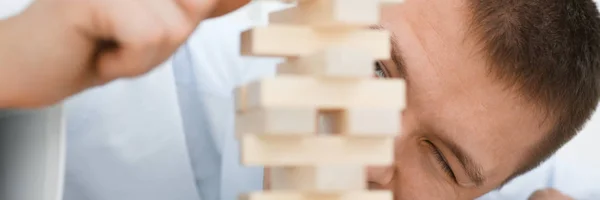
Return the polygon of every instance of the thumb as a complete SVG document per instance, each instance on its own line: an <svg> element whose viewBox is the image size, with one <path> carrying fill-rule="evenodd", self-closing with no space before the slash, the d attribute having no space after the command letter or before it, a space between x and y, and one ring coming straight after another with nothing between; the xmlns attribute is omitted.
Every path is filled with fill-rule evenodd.
<svg viewBox="0 0 600 200"><path fill-rule="evenodd" d="M190 22L196 25L200 23L203 20L211 16L212 13L216 8L219 3L225 1L231 1L229 0L176 0L190 20Z"/></svg>
<svg viewBox="0 0 600 200"><path fill-rule="evenodd" d="M252 0L220 0L217 4L215 8L209 17L218 17L226 14L230 12L234 11L243 6L249 3Z"/></svg>

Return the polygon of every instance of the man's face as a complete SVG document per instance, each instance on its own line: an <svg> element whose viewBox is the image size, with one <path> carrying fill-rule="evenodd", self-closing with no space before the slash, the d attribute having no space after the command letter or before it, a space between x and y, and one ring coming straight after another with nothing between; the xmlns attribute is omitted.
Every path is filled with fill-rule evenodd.
<svg viewBox="0 0 600 200"><path fill-rule="evenodd" d="M383 62L389 76L403 78L407 80L407 107L403 114L403 130L397 141L396 152L396 165L388 168L374 168L369 170L370 188L393 189L397 199L472 199L487 193L500 185L523 164L524 155L538 142L549 129L548 125L542 125L544 118L533 106L520 97L516 91L506 89L508 85L493 78L488 72L481 46L476 44L473 35L467 35L470 11L466 0L429 1L425 0L408 0L402 5L385 7L382 16L382 26L395 35L394 45L397 50L393 56L398 59Z"/></svg>

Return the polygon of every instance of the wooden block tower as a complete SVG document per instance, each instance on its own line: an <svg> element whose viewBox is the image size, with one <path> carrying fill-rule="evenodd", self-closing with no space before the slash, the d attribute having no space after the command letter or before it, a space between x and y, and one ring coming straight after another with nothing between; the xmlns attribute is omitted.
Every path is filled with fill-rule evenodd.
<svg viewBox="0 0 600 200"><path fill-rule="evenodd" d="M394 156L394 139L400 131L401 113L405 106L405 82L399 79L374 79L375 61L390 59L391 45L390 34L384 30L369 29L369 27L379 23L381 5L391 3L400 3L400 0L297 0L297 6L270 14L270 26L255 27L242 34L242 54L250 56L275 56L288 58L278 68L277 76L254 81L236 89L236 133L241 145L241 163L248 166L265 166L266 190L242 195L243 199L252 200L393 200L392 191L368 191L366 181L366 166L381 166L393 164Z"/></svg>

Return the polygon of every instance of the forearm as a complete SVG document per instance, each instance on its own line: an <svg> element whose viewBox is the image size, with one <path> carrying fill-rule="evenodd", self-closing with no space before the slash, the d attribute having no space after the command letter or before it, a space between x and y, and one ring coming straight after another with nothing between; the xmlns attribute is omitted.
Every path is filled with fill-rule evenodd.
<svg viewBox="0 0 600 200"><path fill-rule="evenodd" d="M18 80L21 78L18 70L19 60L26 59L22 57L24 55L19 55L14 53L17 38L15 38L14 28L11 24L16 18L9 18L11 19L0 20L0 108L14 107L19 96L18 87ZM21 40L24 44L27 40Z"/></svg>
<svg viewBox="0 0 600 200"><path fill-rule="evenodd" d="M53 93L57 93L62 89L53 83L60 79L67 80L63 77L58 77L53 73L60 73L69 74L69 71L63 71L55 66L65 66L58 61L68 60L64 57L60 58L60 49L69 45L65 43L60 44L53 41L57 31L50 29L46 26L52 26L53 21L58 21L48 16L37 15L29 10L25 10L24 12L18 15L0 22L0 109L5 108L28 108L45 106L51 103L48 98Z"/></svg>
<svg viewBox="0 0 600 200"><path fill-rule="evenodd" d="M0 108L32 108L48 106L57 103L67 97L92 86L94 76L91 63L89 58L94 48L93 43L86 35L78 32L74 25L79 18L72 14L79 11L75 9L66 9L44 0L41 4L37 1L27 9L17 16L0 22Z"/></svg>

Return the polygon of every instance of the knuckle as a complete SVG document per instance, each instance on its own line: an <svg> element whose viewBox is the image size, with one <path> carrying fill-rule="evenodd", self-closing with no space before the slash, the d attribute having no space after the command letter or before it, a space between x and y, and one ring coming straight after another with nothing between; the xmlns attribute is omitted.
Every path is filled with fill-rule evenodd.
<svg viewBox="0 0 600 200"><path fill-rule="evenodd" d="M190 30L190 26L184 23L179 23L175 25L174 25L169 28L169 37L171 42L179 43L179 42L183 41L187 38L189 33L191 32Z"/></svg>
<svg viewBox="0 0 600 200"><path fill-rule="evenodd" d="M536 191L530 196L529 200L533 200L544 199L554 198L563 197L562 193L555 189L541 189Z"/></svg>
<svg viewBox="0 0 600 200"><path fill-rule="evenodd" d="M192 29L191 24L188 19L187 19L182 15L178 16L171 16L174 18L172 18L166 22L165 22L163 31L164 30L165 30L167 35L167 40L170 46L173 43L178 43L185 40L187 38L191 31L190 30Z"/></svg>
<svg viewBox="0 0 600 200"><path fill-rule="evenodd" d="M137 66L132 66L126 70L124 75L127 77L135 77L141 75L145 73L147 68L143 66L139 65Z"/></svg>
<svg viewBox="0 0 600 200"><path fill-rule="evenodd" d="M131 62L126 65L125 66L122 71L120 75L127 77L134 77L143 74L146 67L144 66L142 61L141 60L137 61L139 60L134 61L132 60Z"/></svg>
<svg viewBox="0 0 600 200"><path fill-rule="evenodd" d="M147 68L142 58L132 58L126 60L119 64L119 66L114 66L111 70L107 71L110 72L102 77L103 80L112 80L123 77L124 78L132 78L143 74L146 72Z"/></svg>
<svg viewBox="0 0 600 200"><path fill-rule="evenodd" d="M168 31L167 29L160 26L156 26L156 28L154 28L150 31L147 32L146 35L145 41L147 45L158 45L164 41L165 39L169 37L168 35Z"/></svg>
<svg viewBox="0 0 600 200"><path fill-rule="evenodd" d="M163 41L166 36L167 38L167 34L166 30L159 26L155 26L142 31L140 31L136 38L131 38L131 40L129 43L131 48L135 49L136 50L148 50L148 48L153 47L158 45Z"/></svg>
<svg viewBox="0 0 600 200"><path fill-rule="evenodd" d="M536 191L530 195L529 200L536 200L546 196L545 192L546 193L544 190L538 190Z"/></svg>
<svg viewBox="0 0 600 200"><path fill-rule="evenodd" d="M146 60L148 59L142 58L141 59L132 63L127 69L125 73L127 74L124 74L128 77L136 77L142 75L146 73L150 70L151 66L151 63Z"/></svg>

